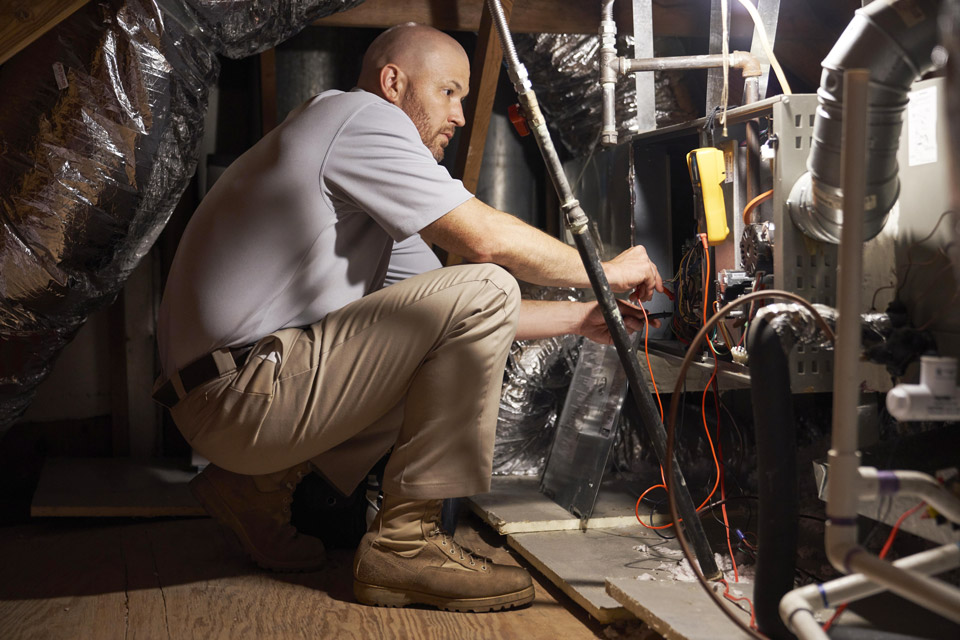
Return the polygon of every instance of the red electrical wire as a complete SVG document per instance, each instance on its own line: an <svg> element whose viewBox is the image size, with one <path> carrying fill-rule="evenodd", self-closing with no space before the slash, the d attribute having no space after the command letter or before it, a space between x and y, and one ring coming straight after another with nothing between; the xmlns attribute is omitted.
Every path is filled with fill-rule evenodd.
<svg viewBox="0 0 960 640"><path fill-rule="evenodd" d="M882 559L886 557L899 530L906 518L913 514L926 505L926 501L921 501L920 503L909 509L901 515L895 523L886 541L878 555L878 557ZM848 603L842 603L836 610L829 620L823 626L823 631L828 631L832 625L847 608Z"/></svg>
<svg viewBox="0 0 960 640"><path fill-rule="evenodd" d="M735 596L729 592L729 585L724 578L719 581L722 582L724 586L724 597L734 602L745 601L748 605L750 612L750 622L749 624L752 629L757 629L754 607L752 601L748 598Z"/></svg>

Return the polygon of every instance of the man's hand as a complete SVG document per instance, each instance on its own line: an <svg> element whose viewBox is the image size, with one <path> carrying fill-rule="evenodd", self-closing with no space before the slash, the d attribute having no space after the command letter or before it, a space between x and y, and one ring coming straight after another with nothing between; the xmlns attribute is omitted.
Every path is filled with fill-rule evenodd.
<svg viewBox="0 0 960 640"><path fill-rule="evenodd" d="M576 333L582 335L595 342L603 344L613 344L612 337L608 329L599 304L595 302L583 303L584 317ZM624 319L625 325L629 333L643 330L645 321L643 312L640 307L635 306L618 299L618 306ZM659 327L661 322L657 319L652 319L649 325L653 327Z"/></svg>
<svg viewBox="0 0 960 640"><path fill-rule="evenodd" d="M611 260L603 264L605 272L611 288L615 292L623 292L633 290L632 299L643 301L647 301L651 299L655 291L664 292L662 281L655 264L650 260L644 247L638 245L627 250Z"/></svg>

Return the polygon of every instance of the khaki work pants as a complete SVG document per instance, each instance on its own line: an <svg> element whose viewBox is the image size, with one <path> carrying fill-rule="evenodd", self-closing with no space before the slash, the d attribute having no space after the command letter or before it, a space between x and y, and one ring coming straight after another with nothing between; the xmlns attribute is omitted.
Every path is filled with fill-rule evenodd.
<svg viewBox="0 0 960 640"><path fill-rule="evenodd" d="M349 494L390 447L394 447L385 471L384 492L410 499L461 497L489 491L495 431L504 366L516 330L520 296L516 280L503 269L493 265L461 265L419 275L366 296L330 314L313 326L276 331L259 341L241 366L195 388L171 409L174 420L193 448L219 466L236 473L257 475L276 472L310 460L337 489Z"/></svg>

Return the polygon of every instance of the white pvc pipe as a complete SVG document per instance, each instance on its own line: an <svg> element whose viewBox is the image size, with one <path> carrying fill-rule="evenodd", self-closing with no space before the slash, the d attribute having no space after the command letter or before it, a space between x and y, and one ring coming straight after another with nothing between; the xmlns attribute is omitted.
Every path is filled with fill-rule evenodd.
<svg viewBox="0 0 960 640"><path fill-rule="evenodd" d="M859 495L862 499L870 499L891 495L907 495L920 497L950 521L960 523L960 500L945 488L932 476L921 472L900 470L890 471L880 471L872 467L860 467L859 472L862 480Z"/></svg>
<svg viewBox="0 0 960 640"><path fill-rule="evenodd" d="M813 584L804 586L785 595L781 601L779 609L781 617L789 629L802 640L827 639L814 615L816 611L837 606L843 603L859 600L884 591L884 587L877 585L862 574L845 576L822 584ZM899 569L927 575L944 572L960 567L960 544L949 544L897 560L892 564Z"/></svg>
<svg viewBox="0 0 960 640"><path fill-rule="evenodd" d="M869 553L857 544L856 518L861 486L857 429L857 406L859 394L858 369L860 339L859 322L861 290L865 180L865 160L867 156L867 121L862 115L868 113L869 71L858 69L844 71L843 141L842 147L843 224L839 254L837 341L836 339L832 447L829 453L830 477L827 493L827 522L825 536L825 545L828 558L835 568L846 573L861 572L867 578L912 601L960 623L960 590L944 583L897 567Z"/></svg>
<svg viewBox="0 0 960 640"><path fill-rule="evenodd" d="M941 615L960 624L960 589L942 581L911 571L903 570L888 562L873 555L860 547L852 549L847 561L848 571L861 573L878 584L903 597Z"/></svg>
<svg viewBox="0 0 960 640"><path fill-rule="evenodd" d="M857 544L856 522L859 499L858 403L859 399L860 302L862 282L863 219L866 188L867 122L864 116L868 111L869 71L862 69L852 69L844 72L843 140L842 149L843 223L839 248L838 303L838 317L836 330L832 430L832 446L828 455L830 476L827 492L827 517L825 544L828 558L836 569L846 572L844 562L848 551Z"/></svg>

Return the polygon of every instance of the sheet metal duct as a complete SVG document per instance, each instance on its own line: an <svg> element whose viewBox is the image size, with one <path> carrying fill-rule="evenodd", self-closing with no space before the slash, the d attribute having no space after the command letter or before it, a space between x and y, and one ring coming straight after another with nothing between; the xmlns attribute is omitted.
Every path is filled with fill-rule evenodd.
<svg viewBox="0 0 960 640"><path fill-rule="evenodd" d="M793 187L788 203L791 219L807 236L834 244L839 243L842 220L841 151L843 76L845 70L860 68L870 70L868 122L867 192L865 200L864 239L869 240L879 233L899 195L897 153L902 125L902 114L908 102L908 93L913 82L933 67L931 54L937 42L936 19L940 0L877 0L858 11L824 61L808 169Z"/></svg>
<svg viewBox="0 0 960 640"><path fill-rule="evenodd" d="M289 0L266 3L255 0L118 0L88 4L0 68L0 243L0 432L24 413L38 384L49 374L54 358L76 333L89 313L112 302L133 268L152 246L195 171L208 92L219 72L216 54L239 58L274 46L317 18L358 5L363 0Z"/></svg>

